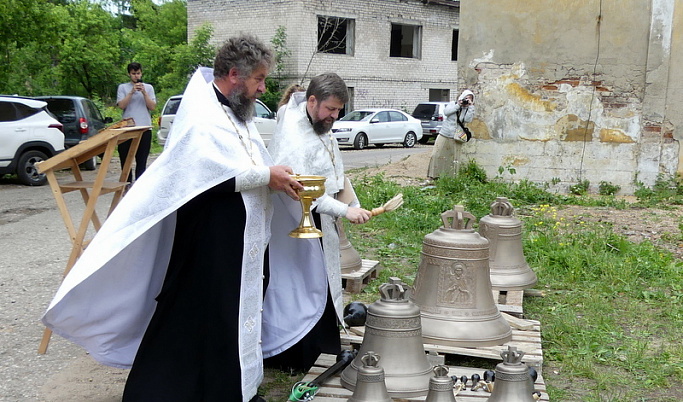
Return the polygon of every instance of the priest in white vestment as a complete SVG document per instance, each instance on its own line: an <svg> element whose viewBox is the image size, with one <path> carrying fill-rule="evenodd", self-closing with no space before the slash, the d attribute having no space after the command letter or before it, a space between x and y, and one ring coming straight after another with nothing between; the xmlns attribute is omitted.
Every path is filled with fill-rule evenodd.
<svg viewBox="0 0 683 402"><path fill-rule="evenodd" d="M321 239L302 239L288 237L288 233L298 225L302 214L300 203L275 194L273 200L276 210L285 209L287 213L275 213L271 228L273 235L270 245L270 275L264 302L263 331L263 351L267 366L307 371L321 353L337 354L340 350L339 325L343 319L342 283L340 264L339 239L335 223L336 217L344 217L353 223L365 223L371 218L371 212L361 208L349 181L345 181L342 159L336 140L331 133L331 128L348 99L348 90L343 80L335 73L326 73L313 77L306 92L294 92L285 108L280 108L277 127L268 148L275 163L291 166L295 174L325 176L325 195L314 201L311 214L316 225L324 233ZM336 199L341 191L350 192L354 201L349 205Z"/></svg>
<svg viewBox="0 0 683 402"><path fill-rule="evenodd" d="M132 367L123 396L123 401L262 401L256 394L263 377L261 342L261 316L265 252L270 238L271 194L273 190L283 191L297 200L296 190L303 187L290 176L292 169L274 165L252 120L254 99L265 91L265 78L273 63L272 51L252 35L243 35L228 39L218 52L213 69L201 68L194 74L186 90L164 151L132 187L104 224L63 282L43 318L43 322L56 333L81 345L99 362L118 367Z"/></svg>

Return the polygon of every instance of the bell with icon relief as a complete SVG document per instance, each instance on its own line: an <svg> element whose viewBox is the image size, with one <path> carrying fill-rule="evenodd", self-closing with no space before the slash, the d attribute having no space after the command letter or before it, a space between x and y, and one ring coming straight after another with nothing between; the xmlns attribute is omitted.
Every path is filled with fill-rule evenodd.
<svg viewBox="0 0 683 402"><path fill-rule="evenodd" d="M457 204L452 210L444 212L441 216L444 225L440 228L424 237L421 260L415 282L415 292L412 299L420 308L422 320L422 335L425 342L440 345L462 347L473 347L501 345L511 340L512 336L511 327L499 311L494 301L489 274L489 241L475 232L472 226L476 218Z"/></svg>

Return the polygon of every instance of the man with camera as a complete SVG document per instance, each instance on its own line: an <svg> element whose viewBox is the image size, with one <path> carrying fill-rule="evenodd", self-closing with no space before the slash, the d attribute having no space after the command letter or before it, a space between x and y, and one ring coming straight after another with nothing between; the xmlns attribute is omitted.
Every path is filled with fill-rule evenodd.
<svg viewBox="0 0 683 402"><path fill-rule="evenodd" d="M442 175L453 175L457 174L461 161L461 148L464 143L470 140L471 134L465 124L471 122L475 112L473 91L468 90L464 90L458 98L457 102L451 102L445 107L444 112L445 118L434 145L429 165L427 176L432 179L436 179Z"/></svg>
<svg viewBox="0 0 683 402"><path fill-rule="evenodd" d="M156 99L153 86L142 81L142 68L140 63L134 62L128 64L127 69L130 81L119 85L117 91L117 106L123 110L123 118L133 118L135 122L136 126L150 126L152 125L150 112L156 108ZM151 146L151 129L144 132L135 155L135 180L145 171L148 157ZM118 149L122 168L124 166L132 140L129 140L119 144ZM132 184L132 169L127 181Z"/></svg>

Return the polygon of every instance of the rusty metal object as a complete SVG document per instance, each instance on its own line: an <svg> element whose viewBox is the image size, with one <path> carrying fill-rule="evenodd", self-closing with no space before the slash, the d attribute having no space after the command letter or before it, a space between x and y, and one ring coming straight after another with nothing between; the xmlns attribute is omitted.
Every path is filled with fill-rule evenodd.
<svg viewBox="0 0 683 402"><path fill-rule="evenodd" d="M420 307L422 320L422 333L425 343L462 347L473 347L501 345L511 340L512 336L511 327L500 313L493 299L488 264L490 242L471 229L476 217L457 204L453 210L442 213L442 220L445 225L424 237L421 261L415 283L415 292L412 299Z"/></svg>
<svg viewBox="0 0 683 402"><path fill-rule="evenodd" d="M504 290L521 290L533 287L537 282L536 274L531 269L526 261L523 253L522 234L522 222L517 218L513 216L514 208L506 197L497 197L495 202L491 204L491 213L479 220L479 234L488 239L490 246L489 258L490 278L493 289Z"/></svg>

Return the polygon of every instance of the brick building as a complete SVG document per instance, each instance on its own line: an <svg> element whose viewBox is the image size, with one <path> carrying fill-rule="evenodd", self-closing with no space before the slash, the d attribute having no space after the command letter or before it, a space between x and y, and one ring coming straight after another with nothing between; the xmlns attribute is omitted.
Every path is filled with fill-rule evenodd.
<svg viewBox="0 0 683 402"><path fill-rule="evenodd" d="M274 37L279 26L285 27L287 49L292 53L284 59L285 67L281 77L284 84L304 82L304 86L312 76L328 71L336 72L345 80L350 90L351 98L347 110L365 107L391 107L411 112L417 103L430 100L448 100L458 94L457 71L459 8L460 1L448 0L255 0L187 0L189 37L203 24L210 23L214 28L213 43L217 45L238 32L253 33L266 43Z"/></svg>

